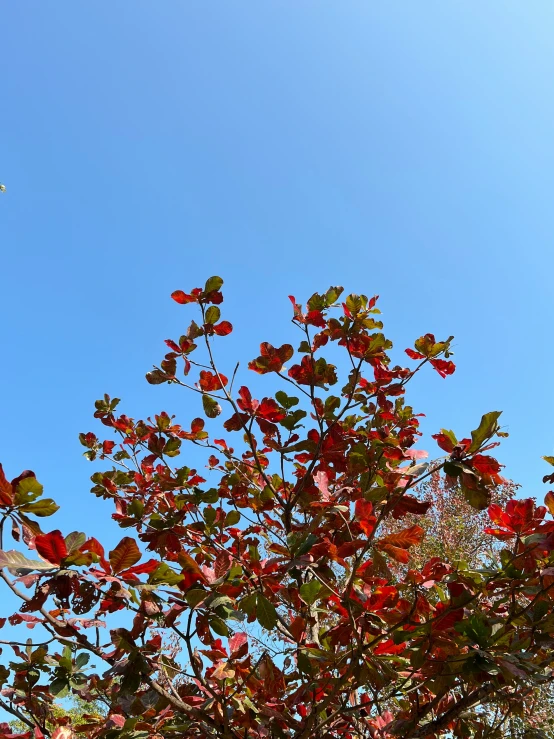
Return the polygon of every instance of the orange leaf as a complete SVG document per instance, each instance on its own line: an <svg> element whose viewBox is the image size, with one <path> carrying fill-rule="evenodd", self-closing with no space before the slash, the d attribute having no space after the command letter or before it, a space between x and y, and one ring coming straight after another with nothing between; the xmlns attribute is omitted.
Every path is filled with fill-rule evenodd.
<svg viewBox="0 0 554 739"><path fill-rule="evenodd" d="M415 525L399 532L390 535L381 540L380 544L387 544L404 549L406 549L421 542L424 536L425 532L420 526Z"/></svg>
<svg viewBox="0 0 554 739"><path fill-rule="evenodd" d="M115 549L109 552L109 559L114 575L131 567L139 561L141 557L141 553L134 539L130 537L124 537L118 544Z"/></svg>
<svg viewBox="0 0 554 739"><path fill-rule="evenodd" d="M182 551L178 555L178 560L184 572L192 573L199 576L203 580L205 580L205 577L197 562L189 555L186 552Z"/></svg>
<svg viewBox="0 0 554 739"><path fill-rule="evenodd" d="M409 554L406 549L397 547L385 542L378 542L378 548L387 554L393 559L403 564L407 564L409 560Z"/></svg>

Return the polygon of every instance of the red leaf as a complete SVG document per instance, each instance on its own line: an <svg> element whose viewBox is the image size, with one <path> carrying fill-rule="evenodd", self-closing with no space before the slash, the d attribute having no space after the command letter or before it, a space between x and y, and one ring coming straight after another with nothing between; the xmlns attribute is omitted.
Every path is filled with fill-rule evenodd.
<svg viewBox="0 0 554 739"><path fill-rule="evenodd" d="M405 459L405 455L401 449L397 447L385 447L383 450L383 456L388 459L395 460L399 461Z"/></svg>
<svg viewBox="0 0 554 739"><path fill-rule="evenodd" d="M447 611L444 616L440 616L440 613L449 607L441 603L439 603L436 608L436 616L432 623L433 630L442 631L450 629L457 623L463 619L464 615L464 609L462 608Z"/></svg>
<svg viewBox="0 0 554 739"><path fill-rule="evenodd" d="M442 433L432 435L432 438L436 440L438 445L442 450L448 452L446 453L450 453L454 450L454 445L451 439L446 435Z"/></svg>
<svg viewBox="0 0 554 739"><path fill-rule="evenodd" d="M135 567L131 567L127 569L120 573L122 576L131 575L145 574L149 574L155 570L160 564L159 560L151 559L146 562L142 564Z"/></svg>
<svg viewBox="0 0 554 739"><path fill-rule="evenodd" d="M248 368L260 374L272 372L280 372L285 362L289 360L293 355L294 351L292 346L288 344L284 344L279 348L275 348L270 344L265 342L260 345L260 355L257 359L250 361Z"/></svg>
<svg viewBox="0 0 554 739"><path fill-rule="evenodd" d="M114 575L133 566L141 557L141 553L134 539L130 537L124 537L118 544L115 549L109 552L109 559Z"/></svg>
<svg viewBox="0 0 554 739"><path fill-rule="evenodd" d="M500 469L500 465L497 460L489 456L478 454L472 458L471 463L474 469L475 469L482 474L491 475L495 475L499 473Z"/></svg>
<svg viewBox="0 0 554 739"><path fill-rule="evenodd" d="M335 366L326 362L323 358L315 360L310 356L304 356L301 361L300 365L293 365L288 372L289 376L299 384L319 386L323 386L327 384L333 384L337 381L336 370Z"/></svg>
<svg viewBox="0 0 554 739"><path fill-rule="evenodd" d="M420 501L416 498L406 493L395 506L392 510L392 515L396 520L410 513L418 515L425 515L432 504L430 501Z"/></svg>
<svg viewBox="0 0 554 739"><path fill-rule="evenodd" d="M194 583L199 581L206 582L206 577L198 564L190 555L183 551L178 553L178 561L182 568L182 571L185 576L184 584L189 587Z"/></svg>
<svg viewBox="0 0 554 739"><path fill-rule="evenodd" d="M318 310L314 310L308 312L304 318L304 323L312 325L322 328L326 328L327 325L323 315L322 311Z"/></svg>
<svg viewBox="0 0 554 739"><path fill-rule="evenodd" d="M177 353L181 353L181 348L174 341L170 339L166 339L165 342L166 345L175 352Z"/></svg>
<svg viewBox="0 0 554 739"><path fill-rule="evenodd" d="M248 643L248 635L244 632L236 632L229 640L229 649L231 658L238 658L238 654ZM246 653L247 649L243 651Z"/></svg>
<svg viewBox="0 0 554 739"><path fill-rule="evenodd" d="M244 428L244 425L248 422L249 416L245 413L236 413L223 423L224 427L227 431L238 431Z"/></svg>
<svg viewBox="0 0 554 739"><path fill-rule="evenodd" d="M286 417L286 411L279 406L276 401L270 398L264 398L259 406L257 410L257 416L273 423L276 423L282 420Z"/></svg>
<svg viewBox="0 0 554 739"><path fill-rule="evenodd" d="M115 441L105 440L102 445L102 450L103 454L109 455L112 453L115 446Z"/></svg>
<svg viewBox="0 0 554 739"><path fill-rule="evenodd" d="M59 530L55 530L47 534L36 536L35 541L36 550L40 555L44 559L54 564L60 565L64 559L68 554L64 538Z"/></svg>
<svg viewBox="0 0 554 739"><path fill-rule="evenodd" d="M393 655L400 654L405 651L406 645L406 641L399 644L395 644L393 640L389 639L379 644L374 650L374 655Z"/></svg>
<svg viewBox="0 0 554 739"><path fill-rule="evenodd" d="M233 327L231 323L227 321L223 321L218 324L214 326L214 331L217 335L221 336L225 336L231 333L233 329Z"/></svg>
<svg viewBox="0 0 554 739"><path fill-rule="evenodd" d="M410 348L406 348L408 349L405 349L405 353L411 358L415 360L425 359L424 355Z"/></svg>
<svg viewBox="0 0 554 739"><path fill-rule="evenodd" d="M184 293L182 290L175 290L171 295L172 299L176 302L180 304L185 304L193 302L198 302L198 297L194 295Z"/></svg>
<svg viewBox="0 0 554 739"><path fill-rule="evenodd" d="M454 373L455 369L455 364L451 361L440 359L431 359L430 362L431 364L439 374L443 378Z"/></svg>
<svg viewBox="0 0 554 739"><path fill-rule="evenodd" d="M89 538L80 549L81 552L91 552L99 556L100 562L105 572L109 572L110 568L109 564L105 558L105 554L103 546L93 537Z"/></svg>
<svg viewBox="0 0 554 739"><path fill-rule="evenodd" d="M195 418L191 423L191 432L195 434L196 434L202 431L205 425L205 423L203 419L199 418Z"/></svg>
<svg viewBox="0 0 554 739"><path fill-rule="evenodd" d="M203 370L200 372L199 385L202 390L208 392L216 391L227 385L228 381L227 377L220 373L219 376L207 370Z"/></svg>
<svg viewBox="0 0 554 739"><path fill-rule="evenodd" d="M228 552L224 551L219 551L214 563L214 569L217 580L222 577L229 571L231 564L232 560L231 556Z"/></svg>
<svg viewBox="0 0 554 739"><path fill-rule="evenodd" d="M376 517L372 514L373 508L372 503L363 499L358 499L355 504L355 516L359 521L360 529L368 536L372 535L376 522Z"/></svg>
<svg viewBox="0 0 554 739"><path fill-rule="evenodd" d="M253 400L250 391L246 386L242 386L238 392L239 398L237 402L238 407L242 410L249 413L254 414L260 404L257 400Z"/></svg>
<svg viewBox="0 0 554 739"><path fill-rule="evenodd" d="M13 489L11 484L6 478L1 463L0 465L0 505L10 505L13 501Z"/></svg>
<svg viewBox="0 0 554 739"><path fill-rule="evenodd" d="M373 506L371 502L361 498L356 501L355 506L355 516L360 520L371 518L373 510Z"/></svg>
<svg viewBox="0 0 554 739"><path fill-rule="evenodd" d="M376 612L385 608L391 608L395 607L398 601L398 591L395 586L385 585L374 588L368 601L364 604L367 611ZM364 565L359 571L363 570Z"/></svg>

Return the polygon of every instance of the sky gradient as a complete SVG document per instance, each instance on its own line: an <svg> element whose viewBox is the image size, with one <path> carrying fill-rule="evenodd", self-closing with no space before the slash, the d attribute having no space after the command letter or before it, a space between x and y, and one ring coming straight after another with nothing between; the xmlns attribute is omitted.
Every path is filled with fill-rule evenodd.
<svg viewBox="0 0 554 739"><path fill-rule="evenodd" d="M2 341L0 459L9 475L30 467L62 508L55 525L68 530L78 513L88 533L99 534L110 506L88 495L91 466L83 459L78 432L102 429L92 418L94 400L106 392L122 398L122 410L135 418L166 409L185 421L200 413L190 397L170 388L148 387L143 374L163 355L163 339L180 334L192 316L168 298L173 289L190 289L216 273L226 279L224 315L237 329L224 347L231 365L254 358L260 341L282 342L291 338L289 293L302 300L334 283L367 295L379 294L386 332L399 352L424 332L455 336L456 375L445 380L430 372L416 381L408 397L416 409L426 412L424 448L440 453L428 436L445 426L467 436L487 410L504 410L502 421L510 435L498 455L508 476L524 484L526 495L544 496L542 454L553 454L552 317L554 142L554 6L549 0L472 2L264 2L122 1L87 3L77 0L6 2L0 2L0 47L2 51L0 180L9 190L0 199Z"/></svg>

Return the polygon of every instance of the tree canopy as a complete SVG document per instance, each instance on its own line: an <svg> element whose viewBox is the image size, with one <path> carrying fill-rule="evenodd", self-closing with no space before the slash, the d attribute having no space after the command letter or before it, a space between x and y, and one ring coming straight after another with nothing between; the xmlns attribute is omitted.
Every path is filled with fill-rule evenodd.
<svg viewBox="0 0 554 739"><path fill-rule="evenodd" d="M94 495L114 502L113 519L127 532L109 553L97 539L80 532L45 531L41 522L59 509L29 469L11 480L0 474L1 576L20 608L0 622L11 655L1 669L0 707L24 725L23 735L67 739L77 732L88 737L217 737L223 739L283 738L498 737L520 716L522 732L541 731L529 719L533 695L551 685L552 673L554 558L554 494L548 492L544 506L516 497L491 452L503 437L498 410L485 413L474 430L459 437L445 428L433 435L441 454L432 462L419 447L419 414L405 401L408 384L418 372L430 369L444 379L455 371L450 344L427 333L406 350L411 367L393 364L375 298L352 294L343 299L340 286L312 296L305 307L291 297L293 329L300 332L299 346L262 344L247 368L262 377L249 387L239 382L240 367L227 359L222 367L215 349L234 328L221 314L223 280L212 276L203 287L171 294L176 304L195 306L199 314L180 338L165 341L170 352L146 376L151 385L167 383L190 391L194 419L185 423L164 411L141 421L119 413L117 397L97 400L95 414L110 438L89 432L79 435L88 459L103 466L92 475ZM59 712L66 695L102 707L101 712ZM206 468L179 465L186 441ZM24 624L37 635L26 641L7 633ZM457 540L454 524L460 506L465 519ZM455 538L441 543L436 533L441 527ZM438 491L449 491L453 503L446 507ZM13 728L5 723L0 735L14 737ZM7 548L8 531L17 548Z"/></svg>

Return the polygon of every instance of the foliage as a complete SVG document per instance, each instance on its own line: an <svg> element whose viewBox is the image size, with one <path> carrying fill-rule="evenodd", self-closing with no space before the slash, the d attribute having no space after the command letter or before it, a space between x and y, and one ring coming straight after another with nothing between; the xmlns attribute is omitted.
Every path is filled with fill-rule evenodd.
<svg viewBox="0 0 554 739"><path fill-rule="evenodd" d="M105 714L105 708L98 703L89 703L77 697L73 699L67 705L57 704L52 705L52 712L54 719L70 719L72 725L77 725L84 722L84 715L92 715L101 719ZM11 723L11 729L13 733L24 733L27 729L26 725L20 720L16 720ZM48 723L47 725L50 730L55 730L56 725Z"/></svg>
<svg viewBox="0 0 554 739"><path fill-rule="evenodd" d="M417 521L425 531L425 536L420 546L412 551L411 568L420 568L434 556L455 568L468 569L499 567L498 559L501 555L502 543L487 531L488 511L474 512L465 500L458 484L449 483L437 471L421 484L417 492L421 499L432 503L426 514L417 517L413 514L402 521L387 521L382 528L396 531L402 526ZM554 738L554 688L551 681L538 685L520 686L521 705L516 707L513 701L510 714L503 712L502 705L497 705L492 697L486 705L478 705L473 709L489 727L499 726L498 735L508 734L512 739L538 737ZM492 503L504 506L517 493L518 486L509 480L492 490ZM390 567L396 578L401 578L406 567L398 564Z"/></svg>
<svg viewBox="0 0 554 739"><path fill-rule="evenodd" d="M495 563L503 547L500 541L486 531L490 522L488 510L475 510L466 500L462 489L457 481L448 480L437 471L422 482L417 491L418 498L429 505L427 512L419 515L409 514L400 521L392 518L382 523L382 530L398 531L402 526L417 524L424 529L425 534L420 545L411 552L410 567L419 569L423 568L426 562L435 556L454 567L484 568ZM519 486L509 480L505 481L491 489L491 503L504 507L508 501L516 496Z"/></svg>
<svg viewBox="0 0 554 739"><path fill-rule="evenodd" d="M118 412L119 399L97 400L95 416L113 436L104 440L92 432L80 434L87 458L110 464L92 475L94 494L114 503L114 518L126 534L108 554L98 540L78 532L43 531L41 521L58 509L29 470L10 481L0 475L1 526L31 553L0 547L1 578L20 602L19 610L0 624L5 629L23 624L38 634L31 642L6 638L14 657L1 671L1 706L24 723L35 738L67 739L76 730L90 737L218 737L225 739L336 737L496 737L526 708L523 697L551 681L554 565L554 494L548 493L545 508L530 500L493 501L504 481L498 463L489 453L503 435L497 410L484 415L474 431L460 439L444 428L434 436L444 456L428 465L417 445L420 435L418 414L405 402L406 385L427 365L443 378L455 372L449 344L427 333L405 352L415 363L411 369L392 363L375 299L351 294L341 304L342 287L311 296L305 309L292 298L293 324L301 334L300 346L264 344L247 367L261 378L237 389L238 367L224 373L215 360L214 345L232 332L232 324L221 318L222 278L212 276L203 288L172 293L175 303L196 305L201 317L177 340L167 339L168 353L146 376L149 383L177 385L193 392L203 413L184 426L166 412L138 421ZM423 545L434 496L416 492L439 474L462 495L468 523L490 519L483 530L498 541L494 557L454 564L448 552L437 556ZM55 702L70 695L106 706L106 717L85 713L79 722L56 714ZM193 444L195 460L204 455L207 472L177 464L183 442ZM280 388L258 400L256 388L273 378Z"/></svg>

